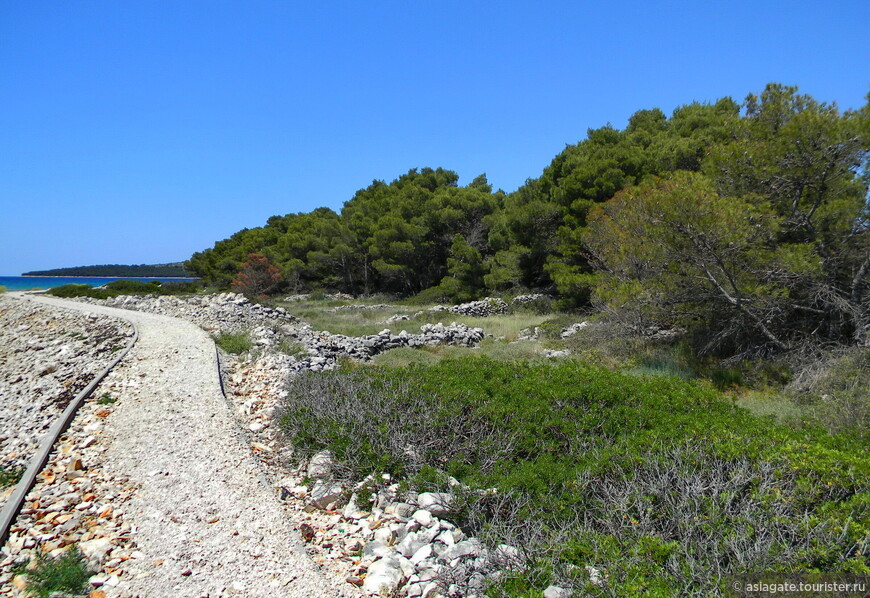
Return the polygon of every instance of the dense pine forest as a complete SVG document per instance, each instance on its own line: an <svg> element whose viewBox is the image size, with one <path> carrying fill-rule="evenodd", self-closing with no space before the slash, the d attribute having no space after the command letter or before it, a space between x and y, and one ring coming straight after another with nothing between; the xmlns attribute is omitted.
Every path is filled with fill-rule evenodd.
<svg viewBox="0 0 870 598"><path fill-rule="evenodd" d="M870 139L870 104L848 112L798 92L797 88L770 83L759 95L750 94L741 105L728 97L712 103L690 103L675 109L669 117L658 108L636 111L622 131L609 125L588 131L585 139L560 152L542 172L511 193L492 189L484 174L459 187L457 173L440 168L413 169L390 183L376 181L353 196L338 213L328 208L269 218L265 226L243 230L192 256L184 266L215 286L228 288L253 253L270 272L270 291L292 293L321 289L356 294L422 294L428 300L453 301L532 290L555 295L562 307L594 307L638 328L680 328L695 336L699 350L743 354L787 351L805 342L870 345L870 206L868 202Z"/></svg>

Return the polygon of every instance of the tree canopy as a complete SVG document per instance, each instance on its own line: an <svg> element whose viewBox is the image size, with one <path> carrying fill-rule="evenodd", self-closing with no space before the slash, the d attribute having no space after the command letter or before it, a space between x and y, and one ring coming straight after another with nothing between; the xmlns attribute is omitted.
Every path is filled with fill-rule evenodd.
<svg viewBox="0 0 870 598"><path fill-rule="evenodd" d="M868 343L870 320L865 304L870 275L870 210L868 196L870 137L870 102L859 110L843 112L787 86L771 83L759 94L750 94L741 105L730 98L680 106L669 116L658 108L638 110L622 131L610 125L588 130L585 138L561 151L541 173L510 194L492 190L484 174L462 187L456 172L439 168L413 169L389 183L376 180L349 199L338 214L328 208L270 218L263 227L243 230L192 257L185 266L216 286L228 287L251 252L264 255L281 271L284 290L328 289L350 293L428 294L459 301L495 292L537 290L559 295L563 304L586 305L593 301L625 317L631 310L638 318L685 327L688 321L729 314L707 338L716 346L784 348L804 333ZM755 332L756 340L736 342L735 330L743 326Z"/></svg>

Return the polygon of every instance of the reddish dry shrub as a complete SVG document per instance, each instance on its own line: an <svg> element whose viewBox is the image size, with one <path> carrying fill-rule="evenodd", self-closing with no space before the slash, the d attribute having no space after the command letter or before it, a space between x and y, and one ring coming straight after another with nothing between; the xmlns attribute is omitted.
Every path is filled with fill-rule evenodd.
<svg viewBox="0 0 870 598"><path fill-rule="evenodd" d="M271 263L266 256L256 253L250 253L247 260L242 264L241 269L231 283L232 289L249 297L263 297L275 291L282 280L280 269Z"/></svg>

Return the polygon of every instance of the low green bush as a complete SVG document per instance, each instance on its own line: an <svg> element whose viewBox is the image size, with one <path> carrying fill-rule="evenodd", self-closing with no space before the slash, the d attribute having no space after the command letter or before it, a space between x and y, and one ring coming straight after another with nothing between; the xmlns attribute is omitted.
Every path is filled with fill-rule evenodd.
<svg viewBox="0 0 870 598"><path fill-rule="evenodd" d="M104 288L112 293L123 294L142 294L159 293L161 286L160 281L119 280L115 280L106 284Z"/></svg>
<svg viewBox="0 0 870 598"><path fill-rule="evenodd" d="M222 333L214 337L215 343L222 349L228 353L233 354L240 354L249 351L252 347L252 343L248 334L244 333Z"/></svg>
<svg viewBox="0 0 870 598"><path fill-rule="evenodd" d="M448 294L439 286L434 286L424 290L417 294L403 299L402 303L409 306L426 306L444 303L452 303Z"/></svg>
<svg viewBox="0 0 870 598"><path fill-rule="evenodd" d="M158 281L118 280L107 283L102 287L96 287L86 284L68 284L50 289L46 292L51 295L63 298L88 297L104 299L121 295L171 295L195 293L202 289L201 284L196 282L175 281L162 283Z"/></svg>
<svg viewBox="0 0 870 598"><path fill-rule="evenodd" d="M790 428L740 409L707 384L670 377L635 377L575 363L505 363L482 359L443 360L433 365L393 369L361 368L352 371L300 376L292 381L278 420L281 428L300 455L330 449L338 459L337 476L357 480L372 472L387 472L418 489L444 489L448 474L467 486L454 503L454 520L491 544L510 543L529 555L524 573L504 579L489 595L536 596L550 582L597 595L631 596L722 595L721 576L766 571L868 572L870 463L866 444L851 436L831 435L819 427ZM608 577L607 589L590 587L581 566L594 565Z"/></svg>
<svg viewBox="0 0 870 598"><path fill-rule="evenodd" d="M7 291L7 287L3 285L0 285L0 294L2 294L6 292Z"/></svg>
<svg viewBox="0 0 870 598"><path fill-rule="evenodd" d="M102 405L110 405L116 403L119 398L115 397L108 393L103 393L96 401L97 404Z"/></svg>
<svg viewBox="0 0 870 598"><path fill-rule="evenodd" d="M71 548L55 559L42 554L37 554L35 567L24 571L27 587L27 592L40 598L47 598L55 593L61 593L77 595L84 594L88 588L88 580L92 574L88 569L85 559L79 550L75 548Z"/></svg>
<svg viewBox="0 0 870 598"><path fill-rule="evenodd" d="M165 281L160 284L159 289L159 294L165 295L191 294L200 292L204 288L202 282L184 281Z"/></svg>
<svg viewBox="0 0 870 598"><path fill-rule="evenodd" d="M83 297L106 298L110 296L108 292L98 289L86 284L68 284L48 289L47 294L58 297L65 298Z"/></svg>

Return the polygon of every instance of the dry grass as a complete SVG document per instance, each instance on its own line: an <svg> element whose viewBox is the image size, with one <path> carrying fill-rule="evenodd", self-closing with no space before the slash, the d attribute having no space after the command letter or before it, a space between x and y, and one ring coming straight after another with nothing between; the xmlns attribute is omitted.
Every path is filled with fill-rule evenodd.
<svg viewBox="0 0 870 598"><path fill-rule="evenodd" d="M329 311L334 308L350 304L375 306L386 303L383 298L347 301L305 301L290 303L278 303L292 314L319 330L350 336L361 336L375 334L387 328L395 332L406 330L411 333L416 333L423 324L440 322L446 324L453 322L461 323L471 327L482 327L486 333L496 337L503 337L508 341L516 339L518 332L526 328L533 328L551 320L553 316L522 312L481 318L460 315L448 312L428 312L429 306L405 306L394 303L388 303L392 307L371 309L353 309ZM425 311L421 315L410 320L385 323L387 319L396 314L412 315L420 311Z"/></svg>
<svg viewBox="0 0 870 598"><path fill-rule="evenodd" d="M790 398L779 393L767 391L754 391L750 390L741 393L735 397L735 405L748 410L756 415L763 416L772 416L778 423L789 424L799 422L808 416L807 410L797 404Z"/></svg>
<svg viewBox="0 0 870 598"><path fill-rule="evenodd" d="M316 329L349 336L361 336L375 334L390 326L384 324L385 320L400 310L395 308L377 309L328 311L349 302L306 301L290 303L278 303L292 314L312 326Z"/></svg>

